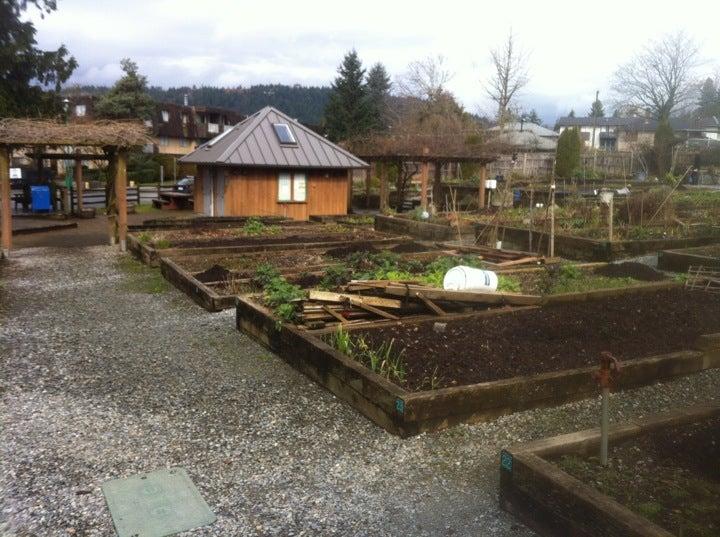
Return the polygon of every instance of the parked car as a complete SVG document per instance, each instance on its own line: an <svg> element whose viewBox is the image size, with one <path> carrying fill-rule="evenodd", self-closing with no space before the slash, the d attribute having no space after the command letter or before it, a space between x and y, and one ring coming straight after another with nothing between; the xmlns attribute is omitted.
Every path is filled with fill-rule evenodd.
<svg viewBox="0 0 720 537"><path fill-rule="evenodd" d="M174 186L174 190L178 192L189 193L193 193L194 180L194 176L187 176L176 182L178 183Z"/></svg>

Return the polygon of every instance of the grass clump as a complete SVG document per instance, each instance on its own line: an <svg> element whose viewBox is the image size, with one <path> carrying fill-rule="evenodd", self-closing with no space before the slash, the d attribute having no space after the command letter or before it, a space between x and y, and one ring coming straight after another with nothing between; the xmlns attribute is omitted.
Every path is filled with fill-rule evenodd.
<svg viewBox="0 0 720 537"><path fill-rule="evenodd" d="M582 292L595 290L631 286L638 283L635 279L628 277L609 277L592 274L585 272L574 264L566 264L559 267L555 273L549 273L549 281L545 282L544 286L549 294L557 294L577 292Z"/></svg>
<svg viewBox="0 0 720 537"><path fill-rule="evenodd" d="M123 256L116 262L116 268L122 272L129 276L122 284L123 289L129 292L134 292L146 294L158 294L166 292L170 289L170 284L165 280L160 272L145 265L130 256Z"/></svg>
<svg viewBox="0 0 720 537"><path fill-rule="evenodd" d="M336 349L364 365L374 372L389 380L402 384L406 378L405 364L402 358L404 350L397 353L393 350L394 339L383 343L377 347L370 346L363 336L352 336L339 325L337 329L329 338L329 344Z"/></svg>
<svg viewBox="0 0 720 537"><path fill-rule="evenodd" d="M163 249L170 248L172 245L170 241L166 239L159 239L154 242L154 245L155 249Z"/></svg>

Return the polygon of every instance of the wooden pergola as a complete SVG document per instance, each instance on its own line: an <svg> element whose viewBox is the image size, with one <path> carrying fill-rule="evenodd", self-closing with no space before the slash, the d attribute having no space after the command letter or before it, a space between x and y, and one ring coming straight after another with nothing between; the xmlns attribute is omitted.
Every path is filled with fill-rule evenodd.
<svg viewBox="0 0 720 537"><path fill-rule="evenodd" d="M110 244L118 242L122 251L126 250L127 220L127 154L129 150L151 143L145 127L140 122L98 121L69 124L45 120L5 118L0 120L0 242L3 257L8 257L12 246L12 215L11 208L10 161L14 151L29 149L41 167L44 160L75 160L74 179L77 185L79 208L82 209L82 161L108 160L112 171L115 197L115 215L109 209L108 216L111 222L116 216L117 235L111 225Z"/></svg>
<svg viewBox="0 0 720 537"><path fill-rule="evenodd" d="M433 163L435 171L433 186L439 188L441 181L441 169L443 165L453 163L475 163L481 165L478 195L479 208L485 205L485 181L487 177L487 164L496 160L495 156L489 155L487 143L480 141L476 143L466 143L466 133L458 132L451 134L425 135L421 134L385 135L372 135L368 137L351 141L345 144L352 152L371 165L366 172L366 197L369 199L371 179L378 169L379 163L380 195L380 210L386 210L389 204L389 191L386 164L402 166L406 163L420 163L420 182L421 205L423 209L427 208L428 200L429 168Z"/></svg>

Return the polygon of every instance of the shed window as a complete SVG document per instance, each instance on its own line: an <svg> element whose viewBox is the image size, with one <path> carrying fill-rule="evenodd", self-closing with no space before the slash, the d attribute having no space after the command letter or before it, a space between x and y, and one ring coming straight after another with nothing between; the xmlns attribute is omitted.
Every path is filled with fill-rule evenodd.
<svg viewBox="0 0 720 537"><path fill-rule="evenodd" d="M75 106L75 113L76 117L84 117L86 114L86 105L84 104L79 104Z"/></svg>
<svg viewBox="0 0 720 537"><path fill-rule="evenodd" d="M283 123L275 123L273 127L278 138L281 144L298 144L294 135L288 124Z"/></svg>
<svg viewBox="0 0 720 537"><path fill-rule="evenodd" d="M161 113L162 121L164 122L168 122L169 120L169 112L166 110L162 110Z"/></svg>
<svg viewBox="0 0 720 537"><path fill-rule="evenodd" d="M306 175L303 173L293 173L281 172L278 177L278 202L306 202Z"/></svg>

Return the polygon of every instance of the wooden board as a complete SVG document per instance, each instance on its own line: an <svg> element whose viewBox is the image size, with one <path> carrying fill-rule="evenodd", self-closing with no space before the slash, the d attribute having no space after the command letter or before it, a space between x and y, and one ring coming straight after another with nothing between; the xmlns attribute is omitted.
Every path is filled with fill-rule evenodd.
<svg viewBox="0 0 720 537"><path fill-rule="evenodd" d="M308 292L308 299L336 303L350 302L348 303L355 305L363 304L377 307L399 309L403 307L402 301L396 299L392 299L381 297L357 295L331 292L312 289Z"/></svg>
<svg viewBox="0 0 720 537"><path fill-rule="evenodd" d="M533 295L519 295L504 293L490 293L463 291L449 291L427 287L396 285L391 285L385 286L384 293L395 296L409 296L414 297L419 292L426 298L432 300L490 304L534 305L542 303L542 297Z"/></svg>

